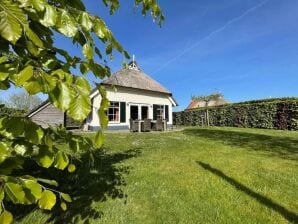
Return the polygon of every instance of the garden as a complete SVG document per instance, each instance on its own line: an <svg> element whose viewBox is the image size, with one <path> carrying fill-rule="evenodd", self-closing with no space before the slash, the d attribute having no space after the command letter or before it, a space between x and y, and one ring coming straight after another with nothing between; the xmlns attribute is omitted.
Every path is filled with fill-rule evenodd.
<svg viewBox="0 0 298 224"><path fill-rule="evenodd" d="M19 208L15 214L16 223L193 223L295 223L298 219L298 168L297 164L298 156L298 133L294 131L218 127L206 128L193 127L164 133L106 133L106 141L102 150L93 151L91 155L87 153L76 153L76 162L77 171L66 176L63 171L52 169L45 169L39 172L50 179L56 179L60 184L59 189L70 194L73 201L68 204L68 209L63 211L57 206L50 212L38 209L35 205ZM90 133L85 136L94 137ZM34 165L29 167L34 171Z"/></svg>

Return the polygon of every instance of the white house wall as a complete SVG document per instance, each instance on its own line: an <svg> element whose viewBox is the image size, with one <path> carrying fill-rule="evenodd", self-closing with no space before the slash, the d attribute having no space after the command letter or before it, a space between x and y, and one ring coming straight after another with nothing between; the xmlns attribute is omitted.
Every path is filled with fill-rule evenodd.
<svg viewBox="0 0 298 224"><path fill-rule="evenodd" d="M117 130L117 127L127 128L129 127L130 111L130 104L143 104L149 106L149 119L153 119L153 104L164 105L168 105L169 113L169 120L167 123L170 127L172 124L172 101L170 96L166 94L159 93L139 90L127 88L118 88L116 92L112 88L107 88L107 97L109 101L124 102L126 103L126 122L110 123L109 121L109 128L113 127ZM99 128L99 118L97 114L97 111L100 106L101 98L100 94L97 94L93 99L93 107L91 119L87 120L87 125L94 129Z"/></svg>

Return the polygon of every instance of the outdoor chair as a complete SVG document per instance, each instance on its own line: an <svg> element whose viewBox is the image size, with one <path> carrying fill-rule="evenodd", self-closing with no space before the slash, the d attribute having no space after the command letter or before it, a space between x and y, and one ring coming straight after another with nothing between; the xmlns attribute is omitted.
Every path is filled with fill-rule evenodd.
<svg viewBox="0 0 298 224"><path fill-rule="evenodd" d="M162 119L157 119L155 125L155 130L158 131L163 131L164 130L164 126L163 121Z"/></svg>
<svg viewBox="0 0 298 224"><path fill-rule="evenodd" d="M132 119L130 119L130 131L133 132L137 132L138 130L138 122L136 122Z"/></svg>
<svg viewBox="0 0 298 224"><path fill-rule="evenodd" d="M144 123L143 121L142 123L141 126L142 124L141 128L143 132L151 131L151 119L144 119Z"/></svg>

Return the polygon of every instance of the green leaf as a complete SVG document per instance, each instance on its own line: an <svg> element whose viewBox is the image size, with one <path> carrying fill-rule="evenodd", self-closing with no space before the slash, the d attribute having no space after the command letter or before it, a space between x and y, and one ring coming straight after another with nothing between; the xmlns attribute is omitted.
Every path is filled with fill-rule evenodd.
<svg viewBox="0 0 298 224"><path fill-rule="evenodd" d="M15 77L15 83L17 86L21 86L22 85L33 76L33 67L30 65L29 65L18 74Z"/></svg>
<svg viewBox="0 0 298 224"><path fill-rule="evenodd" d="M0 202L2 202L4 198L4 191L2 187L0 190ZM0 207L1 207L1 206L0 205Z"/></svg>
<svg viewBox="0 0 298 224"><path fill-rule="evenodd" d="M14 72L14 69L12 64L0 64L0 81L4 81L8 76Z"/></svg>
<svg viewBox="0 0 298 224"><path fill-rule="evenodd" d="M44 133L42 129L39 126L32 122L27 122L25 126L25 137L28 138L26 139L32 143L39 144L41 141L44 135Z"/></svg>
<svg viewBox="0 0 298 224"><path fill-rule="evenodd" d="M71 173L74 172L76 170L76 166L73 164L69 164L67 168L69 170L67 171Z"/></svg>
<svg viewBox="0 0 298 224"><path fill-rule="evenodd" d="M95 48L95 52L98 56L101 60L102 58L102 56L99 49L96 47Z"/></svg>
<svg viewBox="0 0 298 224"><path fill-rule="evenodd" d="M1 58L0 56L0 64L1 64L6 61L7 61L7 57L6 56L2 56Z"/></svg>
<svg viewBox="0 0 298 224"><path fill-rule="evenodd" d="M56 154L55 159L55 165L54 165L57 169L61 169L62 170L66 168L69 162L68 156L63 152L60 151Z"/></svg>
<svg viewBox="0 0 298 224"><path fill-rule="evenodd" d="M93 50L91 46L87 43L85 44L84 45L82 49L83 54L86 59L92 59L93 57Z"/></svg>
<svg viewBox="0 0 298 224"><path fill-rule="evenodd" d="M99 38L104 39L106 36L107 30L106 26L103 21L97 18L97 19L94 20L94 28L93 26L94 32Z"/></svg>
<svg viewBox="0 0 298 224"><path fill-rule="evenodd" d="M106 48L106 54L108 55L112 53L113 47L110 43Z"/></svg>
<svg viewBox="0 0 298 224"><path fill-rule="evenodd" d="M74 119L79 121L83 121L89 114L91 110L91 101L89 95L83 95L81 94L76 97L73 98L71 102L69 107L68 114Z"/></svg>
<svg viewBox="0 0 298 224"><path fill-rule="evenodd" d="M44 138L45 143L51 150L53 146L53 141L50 135L46 135Z"/></svg>
<svg viewBox="0 0 298 224"><path fill-rule="evenodd" d="M72 203L72 200L69 194L64 193L60 193L60 195L65 201L70 203L71 201Z"/></svg>
<svg viewBox="0 0 298 224"><path fill-rule="evenodd" d="M101 108L98 110L98 115L100 120L101 128L103 128L103 129L107 127L108 123L108 116L107 116L105 111Z"/></svg>
<svg viewBox="0 0 298 224"><path fill-rule="evenodd" d="M26 45L28 50L32 55L36 57L38 56L40 52L38 48L30 41L26 41Z"/></svg>
<svg viewBox="0 0 298 224"><path fill-rule="evenodd" d="M94 75L102 79L106 76L106 72L104 68L99 64L96 63L91 60L89 63L89 68L93 71Z"/></svg>
<svg viewBox="0 0 298 224"><path fill-rule="evenodd" d="M66 83L60 82L50 94L50 99L54 106L58 107L59 108L63 111L67 110L69 107L71 102L74 97L74 95L73 91Z"/></svg>
<svg viewBox="0 0 298 224"><path fill-rule="evenodd" d="M43 47L43 43L39 37L28 27L30 26L25 26L25 31L26 35L36 46L41 48Z"/></svg>
<svg viewBox="0 0 298 224"><path fill-rule="evenodd" d="M63 10L60 10L62 11L58 13L58 17L56 26L59 32L60 32L66 36L69 37L74 37L76 34L78 30L77 25L75 20L67 11Z"/></svg>
<svg viewBox="0 0 298 224"><path fill-rule="evenodd" d="M15 44L22 35L22 28L20 22L24 23L22 24L26 24L28 23L24 13L23 12L18 6L18 5L8 0L3 0L1 1L0 10L0 34L3 38L12 43Z"/></svg>
<svg viewBox="0 0 298 224"><path fill-rule="evenodd" d="M22 203L23 205L25 198L25 194L23 190L22 186L16 183L11 182L7 182L6 184L5 182L4 189L5 193L9 199L11 201L16 204L18 203Z"/></svg>
<svg viewBox="0 0 298 224"><path fill-rule="evenodd" d="M4 142L0 142L0 163L1 163L10 155L10 151L9 149L10 147Z"/></svg>
<svg viewBox="0 0 298 224"><path fill-rule="evenodd" d="M41 83L37 80L30 80L32 79L28 80L26 83L25 82L23 86L30 95L33 95L42 91L42 87Z"/></svg>
<svg viewBox="0 0 298 224"><path fill-rule="evenodd" d="M39 153L36 157L36 159L39 165L46 168L50 167L52 165L54 161L54 153L50 151L47 147L43 146L43 148L41 145L39 149Z"/></svg>
<svg viewBox="0 0 298 224"><path fill-rule="evenodd" d="M52 192L48 190L46 190L42 192L41 197L38 203L39 208L49 210L51 210L56 203L56 195Z"/></svg>
<svg viewBox="0 0 298 224"><path fill-rule="evenodd" d="M89 95L91 90L91 87L89 83L85 78L81 77L77 77L75 81L75 84L79 91L83 94Z"/></svg>
<svg viewBox="0 0 298 224"><path fill-rule="evenodd" d="M87 31L90 31L92 29L93 23L91 19L90 18L89 14L85 12L81 12L83 13L80 13L79 20L79 22L83 28Z"/></svg>
<svg viewBox="0 0 298 224"><path fill-rule="evenodd" d="M10 88L10 84L9 79L7 79L3 81L0 81L0 89L2 90L6 90ZM0 77L1 79L1 75L0 73Z"/></svg>
<svg viewBox="0 0 298 224"><path fill-rule="evenodd" d="M25 196L28 201L27 200L27 204L30 204L35 203L41 198L42 188L36 181L32 180L24 180L23 183L23 185L25 192L26 195Z"/></svg>
<svg viewBox="0 0 298 224"><path fill-rule="evenodd" d="M58 185L58 183L54 180L45 179L41 178L37 178L37 181L45 183L50 185L55 186L57 187Z"/></svg>
<svg viewBox="0 0 298 224"><path fill-rule="evenodd" d="M65 211L67 210L67 206L66 203L62 202L60 205L60 206L64 212Z"/></svg>
<svg viewBox="0 0 298 224"><path fill-rule="evenodd" d="M108 99L106 98L102 98L101 103L101 109L103 110L107 110L109 108L110 104Z"/></svg>
<svg viewBox="0 0 298 224"><path fill-rule="evenodd" d="M17 137L23 134L24 130L24 120L23 120L19 117L7 117L9 118L4 118L3 123L2 123L6 130L5 131L12 134L12 136Z"/></svg>
<svg viewBox="0 0 298 224"><path fill-rule="evenodd" d="M0 219L0 223L3 224L11 224L13 221L13 215L9 212L6 210L5 211L4 210L2 214L1 212Z"/></svg>
<svg viewBox="0 0 298 224"><path fill-rule="evenodd" d="M44 10L45 9L45 5L46 3L42 0L31 0L33 6L36 10L40 12Z"/></svg>
<svg viewBox="0 0 298 224"><path fill-rule="evenodd" d="M80 70L82 74L86 74L90 69L89 68L89 64L86 62L82 62L80 65Z"/></svg>
<svg viewBox="0 0 298 224"><path fill-rule="evenodd" d="M45 81L44 88L45 92L49 92L53 90L56 86L57 82L57 77L53 76L54 75L50 75L47 73L42 73L42 75Z"/></svg>
<svg viewBox="0 0 298 224"><path fill-rule="evenodd" d="M99 130L96 134L95 137L95 143L96 147L100 148L103 144L104 140L104 136L102 132L102 131Z"/></svg>
<svg viewBox="0 0 298 224"><path fill-rule="evenodd" d="M43 25L47 27L50 27L55 25L56 23L57 17L57 13L55 9L55 8L48 4L47 4L43 7L45 7L44 17L39 22Z"/></svg>

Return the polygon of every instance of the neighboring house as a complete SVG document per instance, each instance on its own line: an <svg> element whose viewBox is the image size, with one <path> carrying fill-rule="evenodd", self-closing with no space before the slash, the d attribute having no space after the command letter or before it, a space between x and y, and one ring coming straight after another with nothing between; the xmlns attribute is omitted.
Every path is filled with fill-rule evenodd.
<svg viewBox="0 0 298 224"><path fill-rule="evenodd" d="M193 100L188 106L185 110L190 110L198 108L202 108L206 107L206 102L204 101ZM222 97L217 100L212 100L208 102L208 106L218 106L230 103L227 101Z"/></svg>
<svg viewBox="0 0 298 224"><path fill-rule="evenodd" d="M142 71L135 61L134 61L129 64L128 68L124 68L117 72L101 83L107 89L107 97L111 103L107 113L109 120L108 129L113 130L122 130L129 129L130 119L143 119L148 118L154 120L158 118L166 119L168 127L171 127L173 123L172 112L172 108L178 105L172 95L172 93L156 81L151 78ZM49 125L62 124L67 127L67 116L61 111L50 104L51 103L47 101L32 111L26 116L35 122L44 126ZM100 129L100 123L97 113L101 100L101 96L96 88L91 94L92 109L90 114L84 123L88 128L90 130L96 130Z"/></svg>
<svg viewBox="0 0 298 224"><path fill-rule="evenodd" d="M30 111L26 116L28 118L45 128L49 126L63 125L64 127L71 128L80 128L82 125L78 122L75 121L69 117L68 117L66 113L53 106L49 101L50 100L47 100L42 103Z"/></svg>

